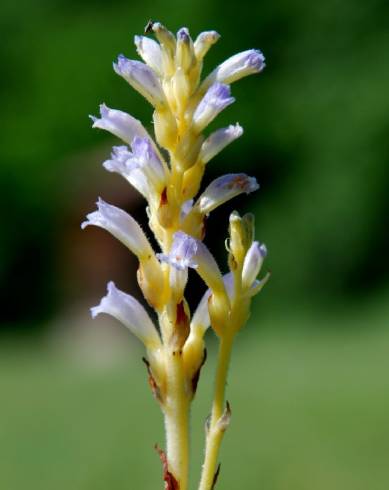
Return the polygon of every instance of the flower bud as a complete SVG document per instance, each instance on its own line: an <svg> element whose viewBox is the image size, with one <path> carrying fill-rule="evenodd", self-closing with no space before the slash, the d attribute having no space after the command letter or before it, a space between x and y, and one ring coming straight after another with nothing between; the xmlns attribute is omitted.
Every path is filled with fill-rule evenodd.
<svg viewBox="0 0 389 490"><path fill-rule="evenodd" d="M177 36L176 59L176 67L181 68L184 72L188 72L196 60L195 59L193 42L190 36L189 32L187 28L182 28L178 31Z"/></svg>
<svg viewBox="0 0 389 490"><path fill-rule="evenodd" d="M176 40L174 35L169 31L159 22L153 23L151 28L161 45L162 52L162 56L163 72L165 77L169 78L174 72L174 59L176 48Z"/></svg>
<svg viewBox="0 0 389 490"><path fill-rule="evenodd" d="M256 279L258 275L264 260L267 254L267 250L265 245L261 244L257 241L254 241L248 251L245 257L243 265L242 274L242 285L245 289L249 289L252 285Z"/></svg>
<svg viewBox="0 0 389 490"><path fill-rule="evenodd" d="M215 44L219 40L220 36L216 31L206 31L199 34L195 41L194 46L195 54L198 61L202 60L207 53L211 46Z"/></svg>

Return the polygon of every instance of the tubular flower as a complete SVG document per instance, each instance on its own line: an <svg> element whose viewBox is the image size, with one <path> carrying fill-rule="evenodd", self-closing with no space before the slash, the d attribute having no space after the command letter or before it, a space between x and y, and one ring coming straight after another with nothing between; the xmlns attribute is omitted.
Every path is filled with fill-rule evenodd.
<svg viewBox="0 0 389 490"><path fill-rule="evenodd" d="M102 313L110 315L114 317L122 323L149 348L157 348L161 346L159 335L153 323L143 307L136 299L129 295L124 293L116 288L115 284L111 280L107 287L107 295L103 297L99 305L91 308L91 313L93 318Z"/></svg>
<svg viewBox="0 0 389 490"><path fill-rule="evenodd" d="M149 21L144 34L134 38L136 49L142 61L129 59L121 54L113 65L114 70L153 106L154 139L137 119L127 113L101 105L99 118L91 116L94 128L104 129L126 143L112 148L111 156L103 162L104 168L125 178L147 201L148 223L160 250L155 251L139 224L126 212L99 199L96 211L89 213L81 228L92 225L105 229L125 245L139 260L138 283L147 303L155 310L159 325L158 330L144 308L135 298L117 289L113 282L108 282L108 291L99 304L91 309L93 319L102 312L115 317L145 344L147 355L146 362L150 386L161 407L165 419L166 439L166 452L160 451L164 466L165 487L169 490L188 490L188 444L190 404L195 394L202 366L205 361L205 334L210 326L220 340L219 366L217 370L215 396L207 430L206 450L199 490L212 490L215 484L217 453L230 418L229 406L223 411L225 385L230 352L236 332L242 328L249 315L251 299L263 286L269 277L257 278L267 252L265 246L254 240L254 224L252 215L239 216L235 211L230 218L227 243L229 272L223 275L212 253L203 242L206 232L205 222L209 213L225 202L241 194L248 194L260 188L256 179L243 173L231 173L217 178L201 192L201 182L208 162L244 133L238 122L205 135L204 130L226 108L236 100L231 95L230 84L248 75L261 72L265 66L263 54L257 50L248 50L234 55L221 64L202 80L203 58L221 36L213 30L200 33L194 41L186 27L180 28L176 36L160 23ZM192 316L185 297L190 267L202 278L207 289ZM157 40L151 39L147 34L153 34Z"/></svg>

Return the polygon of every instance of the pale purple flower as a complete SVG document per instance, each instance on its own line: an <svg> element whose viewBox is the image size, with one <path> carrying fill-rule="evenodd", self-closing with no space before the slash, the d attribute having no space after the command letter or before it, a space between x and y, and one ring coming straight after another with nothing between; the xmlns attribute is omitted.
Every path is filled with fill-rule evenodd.
<svg viewBox="0 0 389 490"><path fill-rule="evenodd" d="M151 198L150 185L144 173L141 169L139 162L133 159L133 155L129 150L127 146L116 146L112 148L111 158L103 163L105 169L111 172L115 172L121 175L141 194L149 201Z"/></svg>
<svg viewBox="0 0 389 490"><path fill-rule="evenodd" d="M182 222L191 211L193 207L194 200L192 199L191 199L184 202L181 207L180 215L180 219Z"/></svg>
<svg viewBox="0 0 389 490"><path fill-rule="evenodd" d="M157 256L161 262L165 262L172 266L170 269L169 277L169 281L172 293L177 296L181 296L185 288L188 278L188 268L198 268L195 258L198 249L197 240L182 232L175 232L174 239L169 254L157 254Z"/></svg>
<svg viewBox="0 0 389 490"><path fill-rule="evenodd" d="M206 246L201 241L194 238L181 231L174 233L173 241L170 252L167 255L162 253L157 255L161 262L165 262L180 271L185 271L190 267L196 269L199 274L211 290L224 291L224 287L220 271L214 258Z"/></svg>
<svg viewBox="0 0 389 490"><path fill-rule="evenodd" d="M111 158L103 163L104 168L111 172L115 172L121 175L149 201L153 198L159 200L162 191L166 184L166 174L165 169L151 142L148 138L141 138L135 137L131 146L132 152L125 146L121 146L113 147Z"/></svg>
<svg viewBox="0 0 389 490"><path fill-rule="evenodd" d="M108 108L105 104L100 104L100 119L94 116L90 116L93 122L93 128L98 128L106 130L118 137L128 144L131 144L133 140L136 136L142 138L150 138L142 123L130 115L122 111Z"/></svg>
<svg viewBox="0 0 389 490"><path fill-rule="evenodd" d="M133 297L117 289L112 281L107 284L107 295L101 299L100 304L91 308L91 314L93 318L102 313L110 315L118 320L122 323L149 348L155 348L161 345L160 337L152 321L142 305Z"/></svg>
<svg viewBox="0 0 389 490"><path fill-rule="evenodd" d="M207 91L197 107L193 115L193 120L196 130L200 132L224 109L236 100L230 96L230 86L220 83L214 83Z"/></svg>
<svg viewBox="0 0 389 490"><path fill-rule="evenodd" d="M159 44L151 38L144 36L135 36L134 41L138 53L147 65L151 67L158 75L162 75L162 57L161 48Z"/></svg>
<svg viewBox="0 0 389 490"><path fill-rule="evenodd" d="M189 31L188 28L184 27L182 29L181 27L177 33L177 40L178 42L189 43L191 38L190 37Z"/></svg>
<svg viewBox="0 0 389 490"><path fill-rule="evenodd" d="M150 245L146 237L139 224L127 213L121 209L106 203L100 197L97 203L98 210L87 215L87 220L81 224L81 228L83 229L90 225L97 226L106 230L109 232L126 246L139 258L145 258L154 254Z"/></svg>
<svg viewBox="0 0 389 490"><path fill-rule="evenodd" d="M247 252L244 260L242 272L242 286L247 289L251 287L254 283L259 273L264 260L267 254L267 249L265 245L261 244L257 241L254 241Z"/></svg>
<svg viewBox="0 0 389 490"><path fill-rule="evenodd" d="M252 49L236 54L229 58L217 67L203 82L203 89L205 89L213 83L217 82L230 84L246 76L261 72L265 66L265 59L261 51Z"/></svg>
<svg viewBox="0 0 389 490"><path fill-rule="evenodd" d="M211 182L211 183L200 196L198 200L197 205L201 213L207 214L223 203L243 193L248 194L258 189L259 185L254 177L250 177L243 173L236 174L227 174L220 177Z"/></svg>
<svg viewBox="0 0 389 490"><path fill-rule="evenodd" d="M203 163L207 163L209 161L221 151L229 144L239 137L243 134L243 129L238 123L235 125L231 125L226 128L222 128L212 133L203 143L200 151L199 158Z"/></svg>
<svg viewBox="0 0 389 490"><path fill-rule="evenodd" d="M121 76L150 102L153 106L159 106L165 103L165 98L160 81L153 69L139 61L127 59L124 55L119 55L117 62L113 64L115 72Z"/></svg>
<svg viewBox="0 0 389 490"><path fill-rule="evenodd" d="M182 271L190 267L195 268L199 267L195 259L198 249L198 241L184 232L179 231L174 234L174 239L169 254L165 254L161 253L156 255L160 260L171 265L177 269Z"/></svg>

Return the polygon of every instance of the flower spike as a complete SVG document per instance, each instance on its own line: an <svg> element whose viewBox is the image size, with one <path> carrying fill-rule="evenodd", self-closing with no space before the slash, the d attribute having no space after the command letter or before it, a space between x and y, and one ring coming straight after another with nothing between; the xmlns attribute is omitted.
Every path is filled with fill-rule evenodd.
<svg viewBox="0 0 389 490"><path fill-rule="evenodd" d="M246 76L261 72L265 65L261 51L252 49L236 54L219 65L203 80L202 75L204 57L221 36L215 31L200 32L194 42L187 27L182 27L175 35L160 23L149 20L143 35L135 36L134 42L141 61L129 59L120 54L113 69L152 105L153 139L138 120L125 112L100 105L100 117L92 117L93 127L104 129L121 139L125 143L114 146L110 156L103 164L104 168L125 178L147 201L146 213L159 253L155 252L139 224L126 212L99 199L96 211L89 213L81 228L93 225L105 229L125 245L138 257L137 282L146 302L155 311L159 326L158 330L144 308L135 298L117 289L113 282L109 282L107 293L91 311L93 317L105 313L118 319L145 344L147 356L145 360L150 387L163 412L166 432L166 453L160 450L165 484L170 489L188 490L190 405L195 395L201 369L206 359L206 331L210 326L220 342L212 409L207 425L205 458L198 490L213 490L218 474L217 465L219 448L231 416L229 405L225 408L225 392L229 361L235 335L249 319L251 301L267 282L269 274L257 280L267 249L254 239L254 216L248 213L241 217L236 211L230 215L227 244L229 273L223 275L215 259L203 241L206 233L206 218L211 211L235 196L257 190L259 186L255 178L242 173L232 173L216 178L203 190L201 184L208 162L244 133L239 123L217 129L209 134L203 132L222 111L236 100L231 95L230 84ZM192 316L186 296L190 268L195 270L208 287Z"/></svg>

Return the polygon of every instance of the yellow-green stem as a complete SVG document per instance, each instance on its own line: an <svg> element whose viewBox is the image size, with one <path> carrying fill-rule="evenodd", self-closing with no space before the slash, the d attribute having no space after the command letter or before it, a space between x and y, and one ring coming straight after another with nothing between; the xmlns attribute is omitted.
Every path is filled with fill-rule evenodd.
<svg viewBox="0 0 389 490"><path fill-rule="evenodd" d="M166 451L169 470L179 483L179 490L187 490L188 486L189 454L189 399L185 382L181 355L177 351L174 355L171 351L169 354L170 358L167 364L168 368L168 381L167 396L164 411L166 438Z"/></svg>
<svg viewBox="0 0 389 490"><path fill-rule="evenodd" d="M225 389L233 341L233 336L221 337L219 348L215 384L214 397L210 422L207 432L205 456L200 483L199 490L211 490L213 484L218 462L218 454L224 433L225 427L218 423L224 412Z"/></svg>

